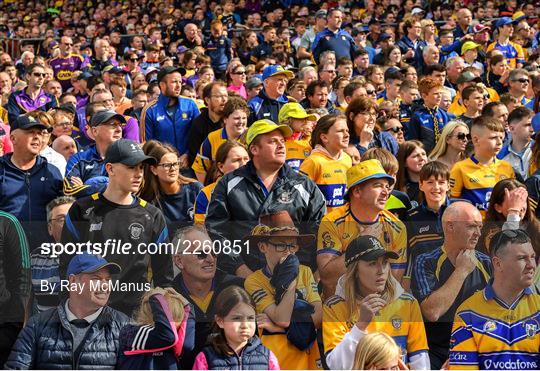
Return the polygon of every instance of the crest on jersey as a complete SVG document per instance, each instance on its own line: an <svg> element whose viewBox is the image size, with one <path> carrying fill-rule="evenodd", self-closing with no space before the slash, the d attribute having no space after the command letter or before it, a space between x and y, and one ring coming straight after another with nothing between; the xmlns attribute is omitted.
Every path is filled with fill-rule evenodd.
<svg viewBox="0 0 540 371"><path fill-rule="evenodd" d="M487 321L484 325L483 329L485 333L486 332L492 332L496 330L497 328L497 326L495 322L493 321Z"/></svg>
<svg viewBox="0 0 540 371"><path fill-rule="evenodd" d="M292 193L288 191L283 191L279 196L277 200L280 203L285 204L289 204L293 202L292 195Z"/></svg>
<svg viewBox="0 0 540 371"><path fill-rule="evenodd" d="M525 329L527 336L531 338L535 336L538 331L538 322L535 320L531 320L526 322L525 325Z"/></svg>
<svg viewBox="0 0 540 371"><path fill-rule="evenodd" d="M392 326L397 330L399 330L401 327L402 323L402 319L399 317L395 317L391 319Z"/></svg>
<svg viewBox="0 0 540 371"><path fill-rule="evenodd" d="M144 227L139 223L133 223L129 225L128 229L130 233L130 237L133 239L138 240L141 236L144 231Z"/></svg>

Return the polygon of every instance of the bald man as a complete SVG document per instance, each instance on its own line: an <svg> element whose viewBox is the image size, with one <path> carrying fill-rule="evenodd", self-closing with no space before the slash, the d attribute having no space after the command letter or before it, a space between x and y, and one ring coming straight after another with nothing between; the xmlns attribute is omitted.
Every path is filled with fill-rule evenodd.
<svg viewBox="0 0 540 371"><path fill-rule="evenodd" d="M457 308L476 291L483 289L489 280L492 270L491 262L489 257L475 249L481 234L482 224L482 216L475 206L467 202L459 201L448 206L442 217L444 240L443 246L432 251L419 255L414 263L411 280L411 287L413 295L418 299L426 325L430 359L432 369L439 369L448 358L450 336L453 319Z"/></svg>
<svg viewBox="0 0 540 371"><path fill-rule="evenodd" d="M77 152L77 146L73 138L67 135L61 135L54 140L52 144L52 149L62 155L68 161L71 156Z"/></svg>

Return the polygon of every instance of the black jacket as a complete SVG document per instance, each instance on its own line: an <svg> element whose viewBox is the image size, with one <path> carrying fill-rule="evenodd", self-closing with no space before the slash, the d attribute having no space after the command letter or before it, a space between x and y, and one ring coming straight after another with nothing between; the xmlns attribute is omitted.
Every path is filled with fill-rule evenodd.
<svg viewBox="0 0 540 371"><path fill-rule="evenodd" d="M32 317L21 332L5 365L7 369L115 369L119 344L119 335L121 328L129 323L129 317L109 307L105 307L97 319L92 323L79 349L77 357L74 359L73 339L63 302L56 308L41 313Z"/></svg>
<svg viewBox="0 0 540 371"><path fill-rule="evenodd" d="M191 167L201 146L203 142L211 132L222 128L222 120L215 122L212 121L209 116L208 108L202 108L200 115L193 119L190 130L188 134L188 147L189 163Z"/></svg>
<svg viewBox="0 0 540 371"><path fill-rule="evenodd" d="M317 234L319 224L326 211L326 204L324 196L313 181L304 175L297 173L285 164L281 168L277 180L266 195L262 188L253 163L250 161L244 166L222 177L215 187L207 212L206 226L213 240L228 240L240 250L239 254L220 255L218 259L218 266L227 272L233 274L240 265L245 264L253 271L261 268L265 265L265 261L257 246L249 246L239 241L244 237L250 235L252 228L258 224L260 215L271 214L284 210L288 211L301 233ZM302 264L315 267L315 260L316 246L308 250L302 249L297 253Z"/></svg>

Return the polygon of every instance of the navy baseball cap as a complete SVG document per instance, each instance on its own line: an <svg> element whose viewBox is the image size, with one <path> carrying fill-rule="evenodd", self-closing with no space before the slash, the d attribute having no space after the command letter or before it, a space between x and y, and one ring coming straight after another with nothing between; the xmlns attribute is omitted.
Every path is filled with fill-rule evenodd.
<svg viewBox="0 0 540 371"><path fill-rule="evenodd" d="M30 116L24 115L20 115L15 121L11 123L11 131L18 129L26 130L34 128L38 128L52 132L52 127L44 124L40 122L35 118Z"/></svg>
<svg viewBox="0 0 540 371"><path fill-rule="evenodd" d="M118 120L122 123L125 124L127 119L123 116L112 110L100 110L92 115L89 124L91 127L95 127L101 124L103 124L114 118Z"/></svg>
<svg viewBox="0 0 540 371"><path fill-rule="evenodd" d="M128 166L134 166L143 163L155 164L157 162L155 158L150 156L145 155L139 144L134 141L126 139L120 139L110 144L107 149L105 157L105 163L121 163Z"/></svg>
<svg viewBox="0 0 540 371"><path fill-rule="evenodd" d="M116 274L120 273L121 269L119 265L115 263L109 262L102 257L98 255L89 254L88 252L83 252L82 254L78 254L73 257L70 262L67 269L67 278L71 275L77 275L83 273L92 273L96 272L105 267L109 268L110 274Z"/></svg>
<svg viewBox="0 0 540 371"><path fill-rule="evenodd" d="M187 70L182 67L176 67L168 66L160 69L157 76L157 82L161 82L162 79L167 75L176 72L180 73L183 76L185 76Z"/></svg>

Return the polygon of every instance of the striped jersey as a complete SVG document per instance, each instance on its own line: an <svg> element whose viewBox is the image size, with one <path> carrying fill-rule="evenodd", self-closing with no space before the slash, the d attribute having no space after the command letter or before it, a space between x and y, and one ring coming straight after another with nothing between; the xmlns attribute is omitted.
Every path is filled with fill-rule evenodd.
<svg viewBox="0 0 540 371"><path fill-rule="evenodd" d="M195 201L194 212L194 223L198 225L204 226L204 224L208 207L211 197L213 191L218 181L210 184L201 189Z"/></svg>
<svg viewBox="0 0 540 371"><path fill-rule="evenodd" d="M452 331L450 357L450 369L521 370L536 370L540 368L540 295L533 292L531 288L526 288L513 304L509 305L498 299L491 284L487 284L484 290L478 291L461 305L457 310Z"/></svg>
<svg viewBox="0 0 540 371"><path fill-rule="evenodd" d="M525 58L523 48L519 45L511 41L504 45L500 45L498 41L494 41L487 47L486 52L490 52L491 50L496 49L500 50L508 61L508 64L511 69L515 69L518 63L524 64Z"/></svg>
<svg viewBox="0 0 540 371"><path fill-rule="evenodd" d="M226 142L228 138L225 128L222 128L211 132L201 145L200 149L196 156L195 160L192 166L193 170L198 173L206 173L209 169L212 164L212 162L215 158L217 151L221 145Z"/></svg>
<svg viewBox="0 0 540 371"><path fill-rule="evenodd" d="M293 139L289 138L285 143L286 151L286 163L294 170L298 172L301 166L304 161L310 154L312 149L309 140L301 139Z"/></svg>

